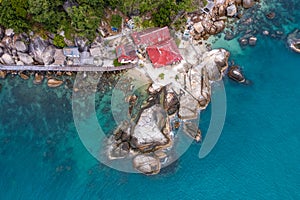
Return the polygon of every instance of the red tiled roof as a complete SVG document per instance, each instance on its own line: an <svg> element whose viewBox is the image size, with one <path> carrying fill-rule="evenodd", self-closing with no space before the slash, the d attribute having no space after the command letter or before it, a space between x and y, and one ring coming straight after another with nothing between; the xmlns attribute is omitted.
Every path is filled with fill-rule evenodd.
<svg viewBox="0 0 300 200"><path fill-rule="evenodd" d="M119 62L123 61L121 60L124 59L125 61L134 60L136 58L137 58L136 52L134 47L131 45L125 44L127 45L121 45L116 47L116 52L118 59Z"/></svg>
<svg viewBox="0 0 300 200"><path fill-rule="evenodd" d="M161 42L157 44L147 47L147 52L152 63L155 68L161 67L167 65L173 64L173 63L181 61L183 59L179 52L179 51L174 40L173 39L169 39L169 40Z"/></svg>
<svg viewBox="0 0 300 200"><path fill-rule="evenodd" d="M132 37L136 45L147 45L145 46L153 45L160 42L167 40L171 38L170 33L168 27L165 27L161 28L150 28L146 30L139 32L135 32L131 34Z"/></svg>

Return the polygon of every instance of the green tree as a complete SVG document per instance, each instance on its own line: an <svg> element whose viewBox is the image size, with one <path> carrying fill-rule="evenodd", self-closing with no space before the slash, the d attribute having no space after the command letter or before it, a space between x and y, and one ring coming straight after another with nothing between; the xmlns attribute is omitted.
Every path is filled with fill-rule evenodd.
<svg viewBox="0 0 300 200"><path fill-rule="evenodd" d="M119 15L112 15L111 22L111 26L117 28L121 28L122 21L122 17Z"/></svg>
<svg viewBox="0 0 300 200"><path fill-rule="evenodd" d="M153 13L153 18L156 25L161 27L169 25L171 21L171 16L177 14L178 8L176 4L173 0L169 0L164 3L160 4L159 9L158 7L157 13L156 11L154 15Z"/></svg>
<svg viewBox="0 0 300 200"><path fill-rule="evenodd" d="M60 35L55 35L54 39L53 40L53 44L58 47L61 48L65 47L66 45L66 43L64 41L64 37Z"/></svg>
<svg viewBox="0 0 300 200"><path fill-rule="evenodd" d="M1 4L0 5L0 24L7 28L13 28L16 32L20 32L27 31L30 26L30 24L28 20L27 19L27 14L28 4L27 0L2 0Z"/></svg>
<svg viewBox="0 0 300 200"><path fill-rule="evenodd" d="M76 7L72 7L68 13L70 18L71 18L71 24L72 26L76 31L79 35L87 38L91 40L95 37L95 33L97 28L98 28L100 22L100 18L96 13L91 7L91 6L84 4L84 5Z"/></svg>
<svg viewBox="0 0 300 200"><path fill-rule="evenodd" d="M29 13L31 14L33 22L36 23L40 24L42 26L47 30L52 32L56 32L61 26L62 23L66 21L66 14L63 10L59 9L63 4L63 2L59 0L51 0L53 1L47 0L28 0L29 6Z"/></svg>

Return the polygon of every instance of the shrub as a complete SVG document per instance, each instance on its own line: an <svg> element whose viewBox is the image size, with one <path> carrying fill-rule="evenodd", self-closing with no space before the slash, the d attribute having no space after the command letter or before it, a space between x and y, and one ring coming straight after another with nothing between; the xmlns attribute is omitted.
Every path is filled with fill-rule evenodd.
<svg viewBox="0 0 300 200"><path fill-rule="evenodd" d="M113 65L116 67L123 65L117 61L119 60L117 59L116 59L113 61Z"/></svg>
<svg viewBox="0 0 300 200"><path fill-rule="evenodd" d="M166 74L162 73L160 75L159 73L159 78L163 80L164 79L164 75Z"/></svg>
<svg viewBox="0 0 300 200"><path fill-rule="evenodd" d="M60 35L55 35L53 42L53 43L56 47L63 48L67 45L66 44L64 40L64 37Z"/></svg>
<svg viewBox="0 0 300 200"><path fill-rule="evenodd" d="M119 15L112 15L111 22L111 26L117 28L121 28L122 21L122 17Z"/></svg>

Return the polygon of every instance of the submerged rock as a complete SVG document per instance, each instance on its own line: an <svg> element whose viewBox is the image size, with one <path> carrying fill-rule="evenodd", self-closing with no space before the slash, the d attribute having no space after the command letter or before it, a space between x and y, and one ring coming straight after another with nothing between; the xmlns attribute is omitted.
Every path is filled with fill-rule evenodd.
<svg viewBox="0 0 300 200"><path fill-rule="evenodd" d="M47 83L48 86L54 88L54 87L58 87L63 84L63 81L55 79L49 79Z"/></svg>
<svg viewBox="0 0 300 200"><path fill-rule="evenodd" d="M5 71L0 70L0 79L5 79L6 77L7 72Z"/></svg>
<svg viewBox="0 0 300 200"><path fill-rule="evenodd" d="M271 13L267 13L266 16L267 18L271 20L272 19L274 19L276 15L275 12L269 12Z"/></svg>
<svg viewBox="0 0 300 200"><path fill-rule="evenodd" d="M24 80L28 80L29 78L29 76L23 73L20 73L19 76Z"/></svg>
<svg viewBox="0 0 300 200"><path fill-rule="evenodd" d="M252 36L249 38L249 45L254 46L256 45L257 39L256 37Z"/></svg>
<svg viewBox="0 0 300 200"><path fill-rule="evenodd" d="M161 166L160 161L157 157L148 155L137 155L133 160L133 165L135 169L143 173L144 174L149 175L153 175L159 173Z"/></svg>
<svg viewBox="0 0 300 200"><path fill-rule="evenodd" d="M241 70L240 67L236 66L232 66L232 68L231 66L228 72L228 77L235 81L242 83L245 82L245 78L244 75L243 75Z"/></svg>
<svg viewBox="0 0 300 200"><path fill-rule="evenodd" d="M254 5L254 0L243 0L243 4L242 4L244 8L247 8L245 9L250 8Z"/></svg>
<svg viewBox="0 0 300 200"><path fill-rule="evenodd" d="M44 76L38 73L35 73L34 81L33 79L34 84L41 84L43 82Z"/></svg>

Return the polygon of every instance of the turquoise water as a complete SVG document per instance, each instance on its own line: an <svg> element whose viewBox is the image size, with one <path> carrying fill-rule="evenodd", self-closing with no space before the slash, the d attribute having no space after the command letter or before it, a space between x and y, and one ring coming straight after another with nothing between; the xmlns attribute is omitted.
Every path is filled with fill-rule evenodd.
<svg viewBox="0 0 300 200"><path fill-rule="evenodd" d="M259 36L257 46L249 47L241 51L232 49L231 59L242 67L248 79L252 81L252 85L240 85L225 78L224 82L226 87L227 101L227 112L225 125L221 137L212 152L206 158L199 160L198 155L200 144L193 143L185 154L175 163L162 171L160 175L149 177L137 174L130 174L117 171L102 164L89 154L80 141L73 121L71 99L71 91L61 88L49 89L44 85L33 85L31 81L25 81L15 77L0 81L3 86L0 95L0 199L130 199L264 199L300 199L300 116L300 107L298 103L300 98L299 82L300 66L300 55L290 51L287 47L284 40L273 39L267 36ZM112 116L109 110L110 92L98 103L97 109L99 124L104 127L106 132L112 131L115 124L111 122ZM205 131L209 123L210 111L209 109L202 114L200 126ZM284 27L288 32L298 25L296 21ZM222 47L225 43L219 42L214 47Z"/></svg>

